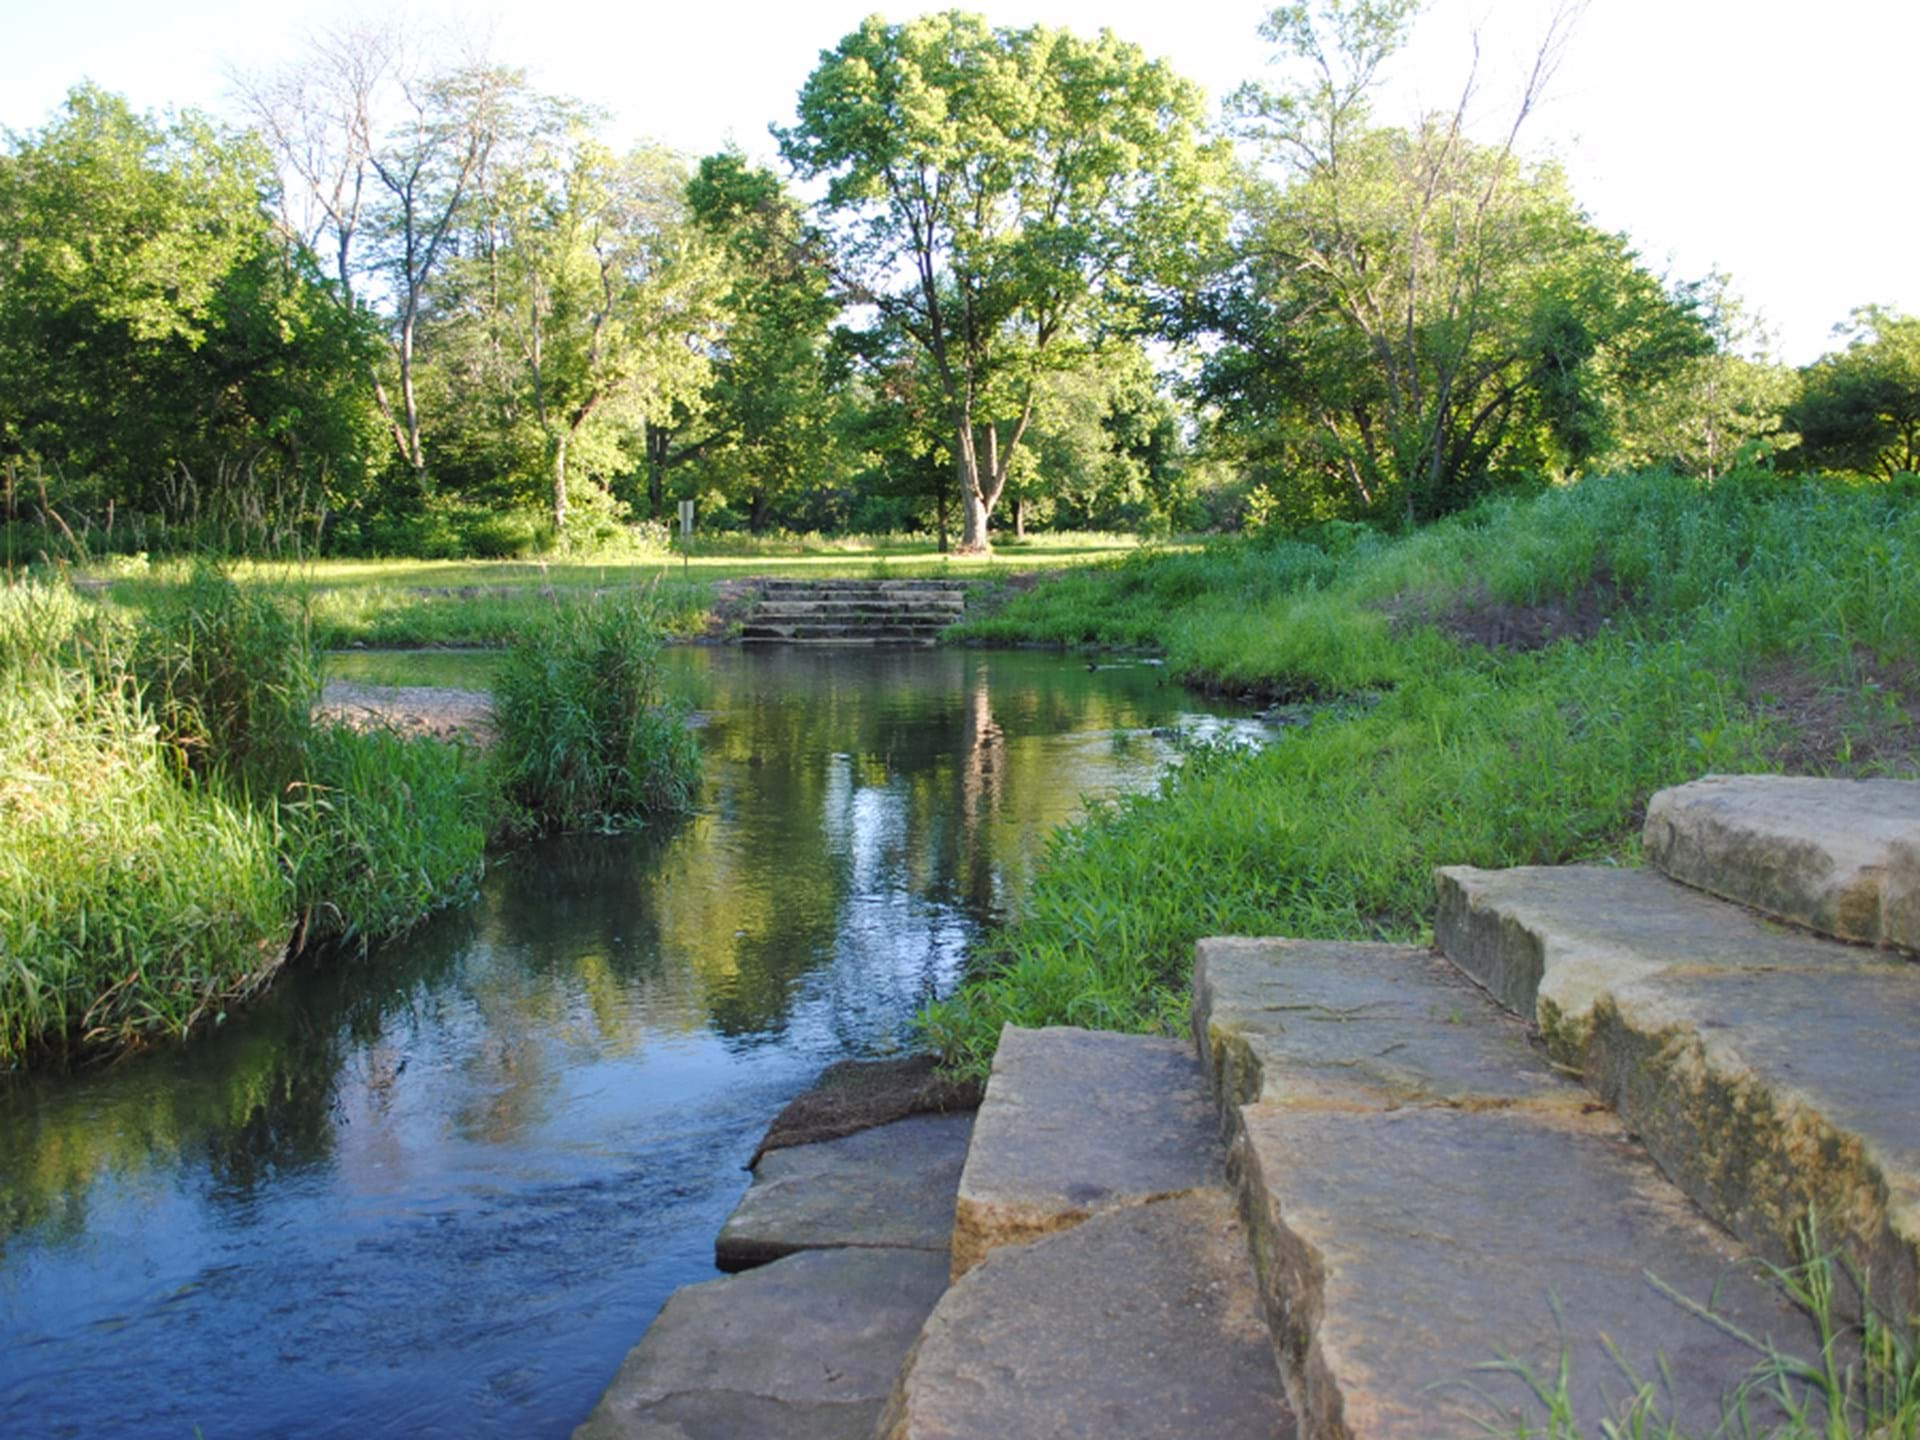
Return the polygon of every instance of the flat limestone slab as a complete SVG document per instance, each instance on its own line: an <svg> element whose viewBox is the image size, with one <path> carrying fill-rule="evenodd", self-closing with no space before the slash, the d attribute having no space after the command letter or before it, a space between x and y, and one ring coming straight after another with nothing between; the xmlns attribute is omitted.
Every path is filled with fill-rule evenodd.
<svg viewBox="0 0 1920 1440"><path fill-rule="evenodd" d="M684 1288L676 1293L626 1360L595 1410L575 1434L576 1440L760 1440L771 1435L806 1440L868 1440L905 1357L947 1284L946 1257L919 1251L842 1249L801 1253L741 1275Z"/></svg>
<svg viewBox="0 0 1920 1440"><path fill-rule="evenodd" d="M1667 968L1761 968L1841 971L1901 964L1891 957L1789 929L1646 870L1603 867L1524 867L1494 871L1461 866L1439 869L1436 935L1441 951L1503 1004L1524 1018L1537 1020L1556 1052L1577 1060L1596 1008L1619 987Z"/></svg>
<svg viewBox="0 0 1920 1440"><path fill-rule="evenodd" d="M1441 872L1440 941L1452 957L1512 1005L1534 998L1549 1051L1577 1069L1639 1135L1664 1171L1715 1219L1770 1257L1793 1254L1796 1226L1816 1207L1826 1243L1842 1245L1870 1273L1876 1295L1897 1307L1920 1305L1920 966L1890 954L1796 932L1647 872L1572 868Z"/></svg>
<svg viewBox="0 0 1920 1440"><path fill-rule="evenodd" d="M1802 1321L1742 1270L1732 1244L1665 1181L1610 1117L1562 1107L1519 1106L1487 1111L1422 1105L1389 1112L1257 1104L1241 1111L1240 1159L1261 1283L1302 1436L1317 1440L1450 1440L1513 1433L1520 1416L1545 1435L1547 1414L1520 1379L1475 1368L1509 1358L1552 1386L1564 1346L1571 1366L1570 1392L1583 1433L1594 1436L1634 1389L1606 1348L1609 1337L1638 1375L1657 1382L1663 1359L1674 1381L1666 1400L1694 1434L1714 1433L1724 1393L1746 1376L1755 1358L1742 1345L1660 1293L1647 1279L1649 1271L1685 1296L1707 1301L1755 1336L1772 1335L1806 1353Z"/></svg>
<svg viewBox="0 0 1920 1440"><path fill-rule="evenodd" d="M900 1377L878 1433L885 1440L1288 1440L1294 1435L1248 1257L1247 1239L1225 1191L1213 1190L1102 1214L1030 1245L999 1249L957 1283L938 1304Z"/></svg>
<svg viewBox="0 0 1920 1440"><path fill-rule="evenodd" d="M1571 1088L1555 1074L1523 1023L1489 1006L1486 995L1447 961L1424 949L1393 945L1268 939L1212 938L1197 943L1193 1010L1196 1041L1224 1105L1313 1100L1362 1108L1392 1108L1411 1103L1500 1104L1566 1098Z"/></svg>
<svg viewBox="0 0 1920 1440"><path fill-rule="evenodd" d="M963 1173L956 1208L952 1255L956 1280L998 1246L1023 1243L1079 1223L1097 1212L1152 1201L1223 1183L1212 1098L1200 1066L1184 1043L1169 1039L1094 1032L1062 1027L1030 1030L1009 1025L1003 1030Z"/></svg>
<svg viewBox="0 0 1920 1440"><path fill-rule="evenodd" d="M754 1181L716 1240L716 1263L722 1270L742 1270L804 1250L844 1246L901 1248L950 1253L956 1195L972 1129L971 1113L915 1115L838 1139L772 1151L759 1159Z"/></svg>
<svg viewBox="0 0 1920 1440"><path fill-rule="evenodd" d="M1643 836L1648 863L1676 880L1843 939L1920 952L1920 783L1894 780L1854 780L1762 775L1714 776L1657 793L1650 802Z"/></svg>

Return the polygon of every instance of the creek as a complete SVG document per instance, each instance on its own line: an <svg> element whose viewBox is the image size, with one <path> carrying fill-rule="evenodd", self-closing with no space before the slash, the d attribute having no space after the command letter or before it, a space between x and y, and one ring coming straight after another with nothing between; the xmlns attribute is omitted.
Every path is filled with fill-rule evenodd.
<svg viewBox="0 0 1920 1440"><path fill-rule="evenodd" d="M1017 903L1054 828L1083 814L1086 800L1148 789L1174 756L1167 729L1264 733L1230 706L1200 704L1150 665L1103 666L1032 652L670 650L672 685L705 712L706 796L695 817L632 837L556 839L514 853L491 870L477 899L382 947L295 965L263 1001L196 1040L92 1068L0 1079L0 1436L118 1436L567 1436L674 1287L712 1277L711 1241L748 1180L742 1166L771 1117L829 1061L898 1052L919 1004L953 986L974 939ZM336 666L343 679L402 679L408 661L367 655ZM460 662L439 660L434 683L463 683Z"/></svg>

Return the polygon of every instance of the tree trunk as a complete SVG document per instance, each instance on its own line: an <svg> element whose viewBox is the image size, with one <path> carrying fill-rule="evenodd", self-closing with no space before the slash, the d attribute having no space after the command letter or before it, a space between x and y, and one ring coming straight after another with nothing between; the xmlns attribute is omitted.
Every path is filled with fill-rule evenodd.
<svg viewBox="0 0 1920 1440"><path fill-rule="evenodd" d="M1014 540L1025 540L1025 507L1023 498L1016 496L1011 502L1011 515Z"/></svg>
<svg viewBox="0 0 1920 1440"><path fill-rule="evenodd" d="M554 482L554 524L557 538L564 529L568 509L566 467L569 436L563 432L555 439Z"/></svg>
<svg viewBox="0 0 1920 1440"><path fill-rule="evenodd" d="M963 523L959 551L963 554L987 554L992 552L988 534L989 509L975 486L962 482L961 493Z"/></svg>
<svg viewBox="0 0 1920 1440"><path fill-rule="evenodd" d="M749 495L749 529L751 534L756 535L763 533L767 525L767 508L766 497L762 491L756 490Z"/></svg>
<svg viewBox="0 0 1920 1440"><path fill-rule="evenodd" d="M665 513L664 482L670 438L670 432L665 426L649 425L646 430L647 488L651 519L662 519Z"/></svg>

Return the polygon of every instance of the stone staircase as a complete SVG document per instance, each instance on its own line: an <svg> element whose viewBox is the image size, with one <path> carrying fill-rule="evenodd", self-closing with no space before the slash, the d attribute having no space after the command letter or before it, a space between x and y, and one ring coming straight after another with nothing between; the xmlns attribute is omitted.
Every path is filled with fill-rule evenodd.
<svg viewBox="0 0 1920 1440"><path fill-rule="evenodd" d="M895 1125L857 1136L869 1161L820 1154L761 1174L741 1208L757 1252L788 1258L683 1294L736 1319L692 1341L672 1302L582 1434L666 1437L752 1435L892 1440L1187 1437L1433 1440L1552 1431L1538 1384L1563 1390L1582 1434L1596 1438L1643 1384L1689 1433L1712 1433L1757 1356L1742 1334L1812 1355L1810 1325L1757 1275L1753 1254L1788 1258L1797 1221L1817 1206L1825 1239L1871 1270L1876 1301L1901 1314L1920 1305L1920 972L1902 952L1920 951L1920 784L1715 777L1656 796L1647 817L1647 871L1592 868L1439 871L1438 948L1222 937L1196 947L1192 1046L1164 1039L1008 1026L970 1136L952 1121L938 1161ZM809 1181L785 1241L769 1219L779 1187L832 1172L844 1203ZM882 1221L891 1184L918 1218ZM760 1299L783 1285L812 1293L807 1303ZM1747 1417L1760 1434L1771 1417L1755 1402ZM701 1410L692 1393L734 1397Z"/></svg>
<svg viewBox="0 0 1920 1440"><path fill-rule="evenodd" d="M761 596L742 624L741 639L748 643L851 645L933 645L944 628L964 618L966 590L957 583L921 580L833 580L811 581L779 579L764 581Z"/></svg>

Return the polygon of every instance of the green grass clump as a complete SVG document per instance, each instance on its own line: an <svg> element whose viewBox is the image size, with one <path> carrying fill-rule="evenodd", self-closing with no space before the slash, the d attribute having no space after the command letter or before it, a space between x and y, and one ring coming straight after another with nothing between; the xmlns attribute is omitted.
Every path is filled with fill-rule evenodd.
<svg viewBox="0 0 1920 1440"><path fill-rule="evenodd" d="M470 893L481 867L491 804L480 765L464 750L432 741L313 724L317 667L304 618L283 596L242 587L203 567L133 620L99 609L62 586L31 582L0 587L0 1071L37 1053L80 1054L183 1033L257 992L300 944L330 938L372 939L404 930L434 908Z"/></svg>
<svg viewBox="0 0 1920 1440"><path fill-rule="evenodd" d="M1212 933L1417 941L1428 935L1434 866L1633 861L1645 802L1654 790L1712 771L1776 770L1795 744L1794 717L1762 703L1768 672L1783 665L1868 704L1867 673L1920 674L1920 506L1884 491L1726 483L1715 489L1654 475L1602 480L1480 510L1396 542L1364 540L1319 561L1219 553L1132 562L1078 577L1108 594L1122 625L1136 626L1142 594L1165 606L1154 632L1172 667L1189 676L1278 694L1361 697L1254 753L1193 754L1154 794L1110 806L1057 835L1017 918L979 955L971 980L923 1017L933 1042L957 1068L984 1072L1005 1022L1151 1031L1183 1028L1193 941ZM1450 617L1486 607L1570 602L1599 588L1614 598L1612 614L1589 635L1522 653L1489 649L1451 633ZM1887 726L1910 726L1896 695L1879 702ZM1028 600L1037 621L1062 583L1037 590ZM1130 569L1168 566L1171 589ZM1173 600L1197 571L1209 582ZM1073 601L1080 610L1100 600L1091 589Z"/></svg>
<svg viewBox="0 0 1920 1440"><path fill-rule="evenodd" d="M295 895L304 939L365 939L400 934L436 908L471 897L483 873L488 805L481 764L464 749L434 739L378 727L362 730L330 725L316 730L308 748L307 776L291 788L280 809L293 861Z"/></svg>
<svg viewBox="0 0 1920 1440"><path fill-rule="evenodd" d="M556 607L521 635L497 671L493 688L496 737L489 758L506 802L519 810L529 828L544 831L628 828L653 815L682 813L693 806L700 775L699 752L682 710L667 703L661 682L660 629L652 604L645 596L608 596Z"/></svg>
<svg viewBox="0 0 1920 1440"><path fill-rule="evenodd" d="M291 929L290 892L269 818L181 778L125 674L96 675L71 645L84 618L60 591L35 586L0 589L0 1071L39 1048L55 1051L118 1047L140 1037L181 1034L257 991L279 969Z"/></svg>

